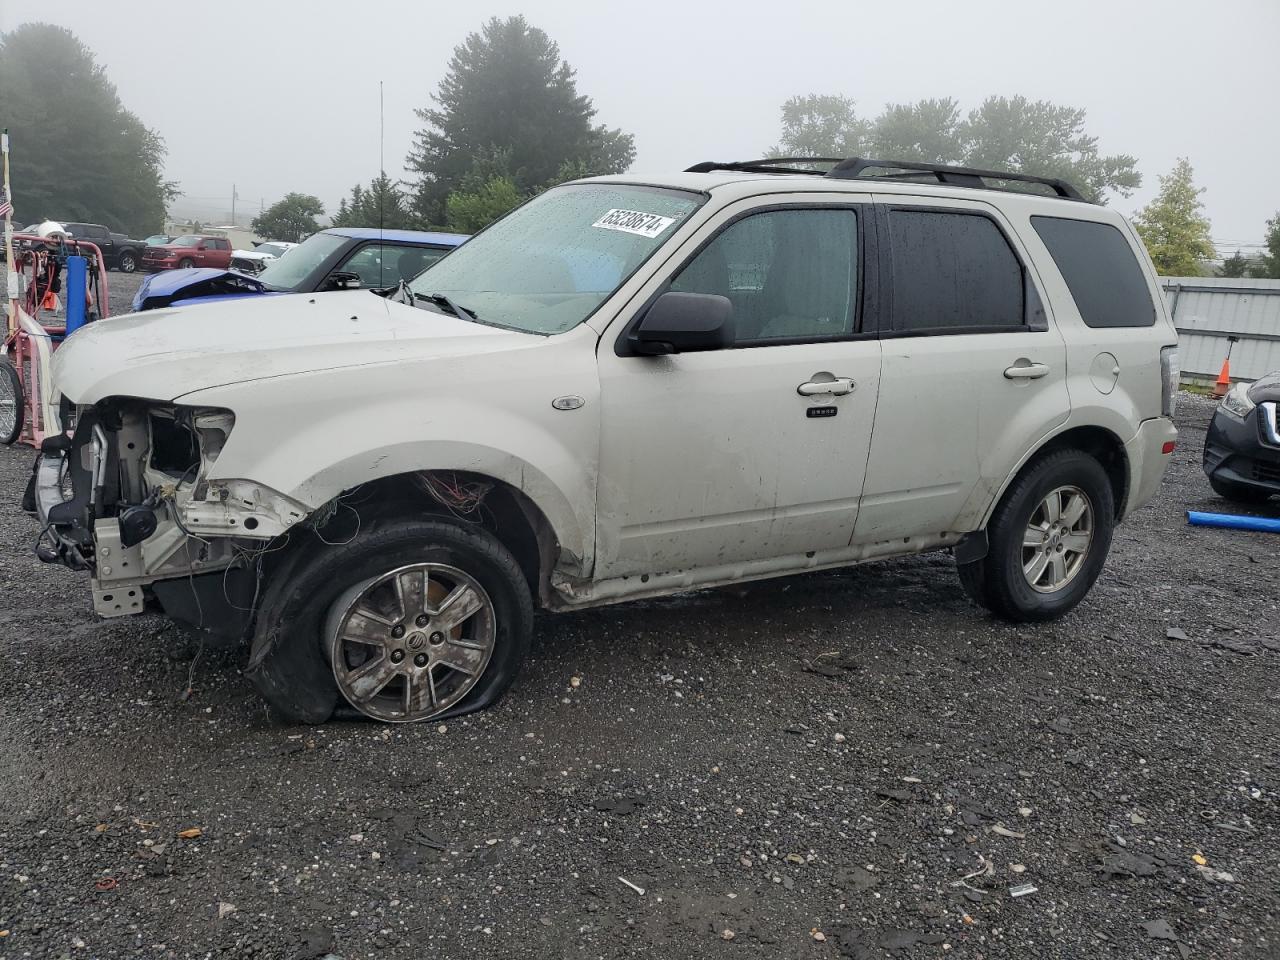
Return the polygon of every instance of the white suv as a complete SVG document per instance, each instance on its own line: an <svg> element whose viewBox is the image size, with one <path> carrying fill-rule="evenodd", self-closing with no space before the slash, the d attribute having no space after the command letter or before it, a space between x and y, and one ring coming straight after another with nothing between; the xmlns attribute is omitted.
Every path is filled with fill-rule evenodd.
<svg viewBox="0 0 1280 960"><path fill-rule="evenodd" d="M614 177L563 184L533 199L385 298L369 291L259 298L114 318L82 329L54 355L65 432L46 443L34 483L43 524L41 557L91 571L94 606L103 617L140 612L150 600L207 635L253 640L247 673L282 717L316 723L347 707L383 721L416 721L487 706L510 684L528 649L534 606L560 611L933 550L954 549L963 588L997 615L1018 621L1057 618L1081 600L1103 567L1115 525L1156 492L1175 441L1176 338L1148 258L1129 223L1059 181L946 167L847 160L824 173L780 161L704 165L663 178Z"/></svg>

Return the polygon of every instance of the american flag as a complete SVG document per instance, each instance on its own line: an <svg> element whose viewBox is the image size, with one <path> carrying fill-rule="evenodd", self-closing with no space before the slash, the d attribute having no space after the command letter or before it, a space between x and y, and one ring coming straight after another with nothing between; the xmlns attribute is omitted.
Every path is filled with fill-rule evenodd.
<svg viewBox="0 0 1280 960"><path fill-rule="evenodd" d="M10 203L7 191L3 186L0 186L0 217L5 217L10 215L13 210L12 204Z"/></svg>

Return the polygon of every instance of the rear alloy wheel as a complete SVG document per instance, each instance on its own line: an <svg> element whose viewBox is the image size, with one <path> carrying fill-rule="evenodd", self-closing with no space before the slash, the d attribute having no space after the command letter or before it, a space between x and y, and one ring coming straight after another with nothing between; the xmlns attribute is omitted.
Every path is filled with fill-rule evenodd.
<svg viewBox="0 0 1280 960"><path fill-rule="evenodd" d="M0 359L0 443L7 445L13 444L21 434L24 421L24 398L22 386L17 370L8 357Z"/></svg>
<svg viewBox="0 0 1280 960"><path fill-rule="evenodd" d="M987 526L988 554L982 559L958 565L961 582L969 596L1001 618L1017 622L1050 620L1064 615L1084 597L1103 568L1110 546L1115 520L1114 496L1109 478L1096 458L1081 450L1060 450L1043 456L1024 469L1007 490Z"/></svg>
<svg viewBox="0 0 1280 960"><path fill-rule="evenodd" d="M1065 587L1083 569L1093 538L1094 515L1092 503L1080 487L1064 486L1051 491L1034 511L1024 534L1022 556L1024 575L1033 590L1043 593L1053 593Z"/></svg>
<svg viewBox="0 0 1280 960"><path fill-rule="evenodd" d="M135 272L137 268L137 262L136 255L131 252L125 252L120 254L117 265L119 271L126 274Z"/></svg>
<svg viewBox="0 0 1280 960"><path fill-rule="evenodd" d="M382 721L411 722L439 714L462 700L479 682L492 656L496 640L496 613L490 597L472 576L453 566L437 563L417 563L398 568L346 590L331 607L327 620L328 653L340 694L358 711Z"/></svg>

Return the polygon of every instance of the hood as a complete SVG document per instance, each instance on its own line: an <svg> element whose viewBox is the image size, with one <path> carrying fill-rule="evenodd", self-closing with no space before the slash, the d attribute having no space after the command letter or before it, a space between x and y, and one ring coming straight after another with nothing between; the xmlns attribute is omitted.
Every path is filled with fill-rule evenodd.
<svg viewBox="0 0 1280 960"><path fill-rule="evenodd" d="M1255 381L1248 390L1248 396L1253 402L1258 403L1269 401L1280 401L1280 371L1269 374Z"/></svg>
<svg viewBox="0 0 1280 960"><path fill-rule="evenodd" d="M260 281L236 272L214 268L187 268L146 275L132 302L134 312L150 310L170 305L176 301L208 296L247 295L265 293L267 288Z"/></svg>
<svg viewBox="0 0 1280 960"><path fill-rule="evenodd" d="M52 375L58 390L76 404L91 404L111 395L171 400L200 389L334 368L412 361L452 355L492 352L527 344L534 335L501 330L385 299L366 291L245 298L120 316L85 325L70 335L53 355Z"/></svg>

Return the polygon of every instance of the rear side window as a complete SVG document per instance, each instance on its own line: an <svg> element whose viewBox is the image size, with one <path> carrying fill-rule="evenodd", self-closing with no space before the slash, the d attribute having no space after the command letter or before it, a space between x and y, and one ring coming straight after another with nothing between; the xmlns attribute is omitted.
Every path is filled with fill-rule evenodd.
<svg viewBox="0 0 1280 960"><path fill-rule="evenodd" d="M1125 236L1111 224L1033 215L1031 222L1047 248L1066 283L1084 322L1092 328L1145 327L1155 324L1156 313L1144 274Z"/></svg>
<svg viewBox="0 0 1280 960"><path fill-rule="evenodd" d="M895 209L889 212L892 307L892 331L906 333L967 333L1026 327L1022 266L998 227L988 217L973 214Z"/></svg>

